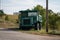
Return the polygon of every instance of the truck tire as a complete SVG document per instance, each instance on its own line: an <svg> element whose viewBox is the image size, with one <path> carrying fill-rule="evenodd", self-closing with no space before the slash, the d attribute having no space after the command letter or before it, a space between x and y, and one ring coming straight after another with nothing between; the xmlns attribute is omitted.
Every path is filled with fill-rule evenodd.
<svg viewBox="0 0 60 40"><path fill-rule="evenodd" d="M40 26L38 22L36 23L35 24L34 30L35 28L35 30L39 30L39 26Z"/></svg>
<svg viewBox="0 0 60 40"><path fill-rule="evenodd" d="M37 23L37 30L39 30L40 25L41 24Z"/></svg>
<svg viewBox="0 0 60 40"><path fill-rule="evenodd" d="M37 23L33 24L35 25L34 28L36 31L37 29Z"/></svg>

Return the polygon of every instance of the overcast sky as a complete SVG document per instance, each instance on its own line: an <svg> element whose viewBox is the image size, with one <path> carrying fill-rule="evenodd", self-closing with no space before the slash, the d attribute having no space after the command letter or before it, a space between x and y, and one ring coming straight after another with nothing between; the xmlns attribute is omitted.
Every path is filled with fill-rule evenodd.
<svg viewBox="0 0 60 40"><path fill-rule="evenodd" d="M0 9L3 9L6 14L13 14L13 12L17 12L21 10L31 9L35 6L39 4L40 5L42 5L45 9L46 5L46 0L0 0ZM49 9L51 9L55 12L60 12L60 0L49 0Z"/></svg>

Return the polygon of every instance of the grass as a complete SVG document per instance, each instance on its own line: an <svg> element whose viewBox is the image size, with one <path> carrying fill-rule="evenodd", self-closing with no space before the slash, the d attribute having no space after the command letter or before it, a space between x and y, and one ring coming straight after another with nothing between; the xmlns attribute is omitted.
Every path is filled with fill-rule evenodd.
<svg viewBox="0 0 60 40"><path fill-rule="evenodd" d="M38 35L60 35L60 31L54 30L56 31L51 30L50 29L48 33L47 34L45 29L43 29L39 30L39 31L32 29L30 30L16 30L24 33L26 33ZM18 28L19 27L18 24L13 23L9 22L4 22L6 23L1 22L3 23L0 23L0 27L6 28ZM14 30L16 29L12 29Z"/></svg>
<svg viewBox="0 0 60 40"><path fill-rule="evenodd" d="M23 31L25 30L20 30L21 32L26 33L32 34L39 35L47 34L45 30L43 30L43 29L38 31L33 29L28 31L27 30Z"/></svg>
<svg viewBox="0 0 60 40"><path fill-rule="evenodd" d="M27 31L29 30L18 30L21 32L30 34L41 35L55 35L59 36L60 35L60 31L57 31L49 30L48 34L45 29L39 30L39 31L32 29L31 30Z"/></svg>
<svg viewBox="0 0 60 40"><path fill-rule="evenodd" d="M39 31L32 29L30 30L16 30L18 31L22 31L20 32L26 33L38 35L46 35L50 34L55 35L60 35L60 31L54 30L56 31L50 30L49 31L47 34L46 31L47 30L43 29L39 30ZM9 22L4 22L6 23L1 22L3 23L0 23L0 29L2 27L3 28L18 28L19 27L18 24L13 23ZM16 29L12 29L14 30Z"/></svg>
<svg viewBox="0 0 60 40"><path fill-rule="evenodd" d="M0 24L0 28L17 28L18 26L18 24L13 23L9 21L4 21L6 22L1 21Z"/></svg>
<svg viewBox="0 0 60 40"><path fill-rule="evenodd" d="M51 31L47 33L49 34L56 35L60 35L60 31L56 30L49 30Z"/></svg>
<svg viewBox="0 0 60 40"><path fill-rule="evenodd" d="M9 21L7 21L6 22L5 17L4 15L1 19L0 17L0 28L17 28L18 27L18 23L17 25L16 20L18 19L18 15L8 15L8 17Z"/></svg>

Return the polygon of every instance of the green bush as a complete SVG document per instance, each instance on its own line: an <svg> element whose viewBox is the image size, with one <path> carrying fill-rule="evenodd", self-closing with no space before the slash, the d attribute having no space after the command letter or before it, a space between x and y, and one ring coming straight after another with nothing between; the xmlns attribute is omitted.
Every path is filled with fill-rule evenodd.
<svg viewBox="0 0 60 40"><path fill-rule="evenodd" d="M6 21L9 21L8 14L5 18Z"/></svg>

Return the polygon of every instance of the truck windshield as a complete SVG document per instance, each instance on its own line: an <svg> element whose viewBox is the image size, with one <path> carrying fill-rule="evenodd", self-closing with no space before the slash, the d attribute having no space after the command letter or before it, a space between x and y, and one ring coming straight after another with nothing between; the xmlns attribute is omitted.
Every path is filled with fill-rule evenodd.
<svg viewBox="0 0 60 40"><path fill-rule="evenodd" d="M37 16L37 12L30 12L29 11L28 16Z"/></svg>

